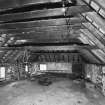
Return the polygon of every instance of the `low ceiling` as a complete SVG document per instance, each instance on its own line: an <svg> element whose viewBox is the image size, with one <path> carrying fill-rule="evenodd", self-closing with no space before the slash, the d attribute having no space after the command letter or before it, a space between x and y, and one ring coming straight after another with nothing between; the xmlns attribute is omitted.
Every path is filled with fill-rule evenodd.
<svg viewBox="0 0 105 105"><path fill-rule="evenodd" d="M88 63L103 64L105 64L105 10L105 1L103 0L0 0L0 56L1 62L13 62L17 60L21 55L28 51L32 52L57 51L61 52L64 51L73 51L78 50L78 51L83 57L89 61Z"/></svg>

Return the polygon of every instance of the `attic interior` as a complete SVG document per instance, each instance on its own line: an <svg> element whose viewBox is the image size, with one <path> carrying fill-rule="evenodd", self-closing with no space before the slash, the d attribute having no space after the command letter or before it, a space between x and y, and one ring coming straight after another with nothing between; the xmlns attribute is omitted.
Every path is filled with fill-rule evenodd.
<svg viewBox="0 0 105 105"><path fill-rule="evenodd" d="M105 105L105 1L103 0L0 0L0 105Z"/></svg>

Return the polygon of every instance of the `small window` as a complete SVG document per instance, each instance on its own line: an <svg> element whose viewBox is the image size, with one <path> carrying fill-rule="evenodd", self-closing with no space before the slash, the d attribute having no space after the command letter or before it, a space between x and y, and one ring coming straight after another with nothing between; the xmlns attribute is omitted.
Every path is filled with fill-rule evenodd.
<svg viewBox="0 0 105 105"><path fill-rule="evenodd" d="M40 64L40 70L47 70L47 68L46 64Z"/></svg>
<svg viewBox="0 0 105 105"><path fill-rule="evenodd" d="M5 67L0 67L0 78L5 78Z"/></svg>
<svg viewBox="0 0 105 105"><path fill-rule="evenodd" d="M25 71L28 72L28 65L25 66Z"/></svg>

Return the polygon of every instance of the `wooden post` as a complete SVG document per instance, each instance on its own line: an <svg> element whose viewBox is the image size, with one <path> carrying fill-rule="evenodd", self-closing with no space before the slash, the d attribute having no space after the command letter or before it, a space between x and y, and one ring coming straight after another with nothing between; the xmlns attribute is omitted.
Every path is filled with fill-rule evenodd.
<svg viewBox="0 0 105 105"><path fill-rule="evenodd" d="M16 64L17 74L18 72L17 77L18 75L18 80L20 80L20 73L19 66L19 62L17 60Z"/></svg>

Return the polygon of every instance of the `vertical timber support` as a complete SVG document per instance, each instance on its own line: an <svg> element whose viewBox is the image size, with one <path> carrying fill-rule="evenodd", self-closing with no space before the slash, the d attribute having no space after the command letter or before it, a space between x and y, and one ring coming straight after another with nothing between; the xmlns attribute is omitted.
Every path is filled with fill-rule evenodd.
<svg viewBox="0 0 105 105"><path fill-rule="evenodd" d="M18 80L20 80L20 73L19 66L19 62L17 61L16 63L17 75Z"/></svg>

